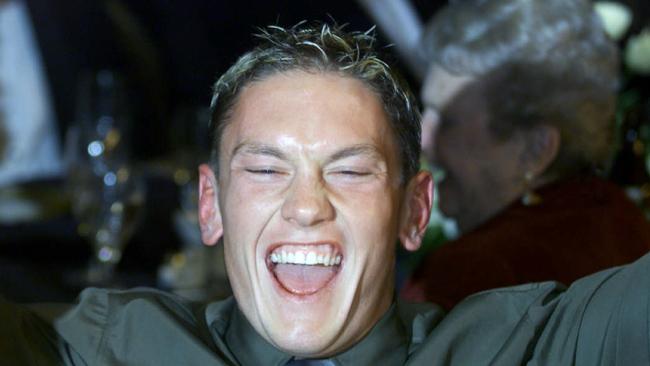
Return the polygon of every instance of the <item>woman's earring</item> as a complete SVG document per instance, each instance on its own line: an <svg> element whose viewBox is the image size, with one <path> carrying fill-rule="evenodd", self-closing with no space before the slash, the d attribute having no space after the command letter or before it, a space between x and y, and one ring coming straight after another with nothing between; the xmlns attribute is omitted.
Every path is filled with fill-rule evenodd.
<svg viewBox="0 0 650 366"><path fill-rule="evenodd" d="M521 199L523 206L534 206L540 204L542 200L541 196L534 192L532 188L532 183L534 179L534 176L532 172L526 172L524 176L525 186L525 191Z"/></svg>

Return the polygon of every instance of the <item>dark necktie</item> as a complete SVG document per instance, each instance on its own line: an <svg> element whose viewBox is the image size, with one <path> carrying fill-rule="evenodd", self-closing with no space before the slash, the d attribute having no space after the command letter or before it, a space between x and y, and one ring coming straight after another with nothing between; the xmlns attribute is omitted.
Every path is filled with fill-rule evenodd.
<svg viewBox="0 0 650 366"><path fill-rule="evenodd" d="M292 359L286 363L286 366L336 366L336 365L332 360L328 359Z"/></svg>

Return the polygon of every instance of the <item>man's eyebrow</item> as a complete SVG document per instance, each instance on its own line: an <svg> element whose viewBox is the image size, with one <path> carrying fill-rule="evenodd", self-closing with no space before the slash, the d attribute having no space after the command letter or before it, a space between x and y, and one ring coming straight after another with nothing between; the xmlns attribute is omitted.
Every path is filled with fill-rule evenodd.
<svg viewBox="0 0 650 366"><path fill-rule="evenodd" d="M232 152L231 156L234 156L239 153L244 153L258 155L266 155L274 157L283 160L287 160L286 155L276 147L269 145L257 143L243 142L235 147Z"/></svg>
<svg viewBox="0 0 650 366"><path fill-rule="evenodd" d="M326 163L330 163L339 160L349 157L353 156L364 155L374 158L378 159L383 160L383 156L379 152L375 146L367 144L360 144L341 149L333 154L328 158Z"/></svg>

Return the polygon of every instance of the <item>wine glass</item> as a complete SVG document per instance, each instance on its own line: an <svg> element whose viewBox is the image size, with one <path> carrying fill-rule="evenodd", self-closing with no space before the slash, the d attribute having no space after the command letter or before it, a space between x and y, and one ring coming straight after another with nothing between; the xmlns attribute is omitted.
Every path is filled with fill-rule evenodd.
<svg viewBox="0 0 650 366"><path fill-rule="evenodd" d="M130 160L129 129L130 116L126 100L124 82L118 74L108 70L103 70L96 73L86 74L81 77L78 88L77 109L77 121L68 136L67 145L67 155L69 169L68 184L72 206L72 212L78 222L78 232L92 244L93 255L84 276L85 284L108 286L114 285L114 270L121 258L124 247L130 238L138 222L145 195L145 190L142 176L135 170Z"/></svg>
<svg viewBox="0 0 650 366"><path fill-rule="evenodd" d="M92 245L93 253L84 278L87 284L109 286L115 285L113 276L115 267L120 261L125 245L131 237L140 219L145 195L144 184L142 178L129 171L127 167L121 167L115 172L109 171L103 176L85 173L85 177L76 180L76 199L73 199L73 211L79 222L79 231Z"/></svg>
<svg viewBox="0 0 650 366"><path fill-rule="evenodd" d="M209 160L209 109L202 107L185 106L177 109L172 119L170 139L170 144L174 153L171 163L173 180L177 185L179 196L179 206L173 216L174 227L182 243L178 251L167 257L158 269L158 286L192 300L202 302L225 298L232 293L227 278L222 245L212 246L204 246L201 241L198 214L198 165Z"/></svg>

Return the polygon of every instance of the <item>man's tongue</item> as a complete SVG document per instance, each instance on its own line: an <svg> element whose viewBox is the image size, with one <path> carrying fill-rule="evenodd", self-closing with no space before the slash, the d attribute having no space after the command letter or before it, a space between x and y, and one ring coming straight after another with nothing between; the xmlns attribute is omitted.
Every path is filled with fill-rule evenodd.
<svg viewBox="0 0 650 366"><path fill-rule="evenodd" d="M301 295L306 295L315 293L327 285L332 278L336 275L337 270L335 266L308 265L286 264L276 264L274 270L275 275L277 279L284 288L290 292Z"/></svg>

